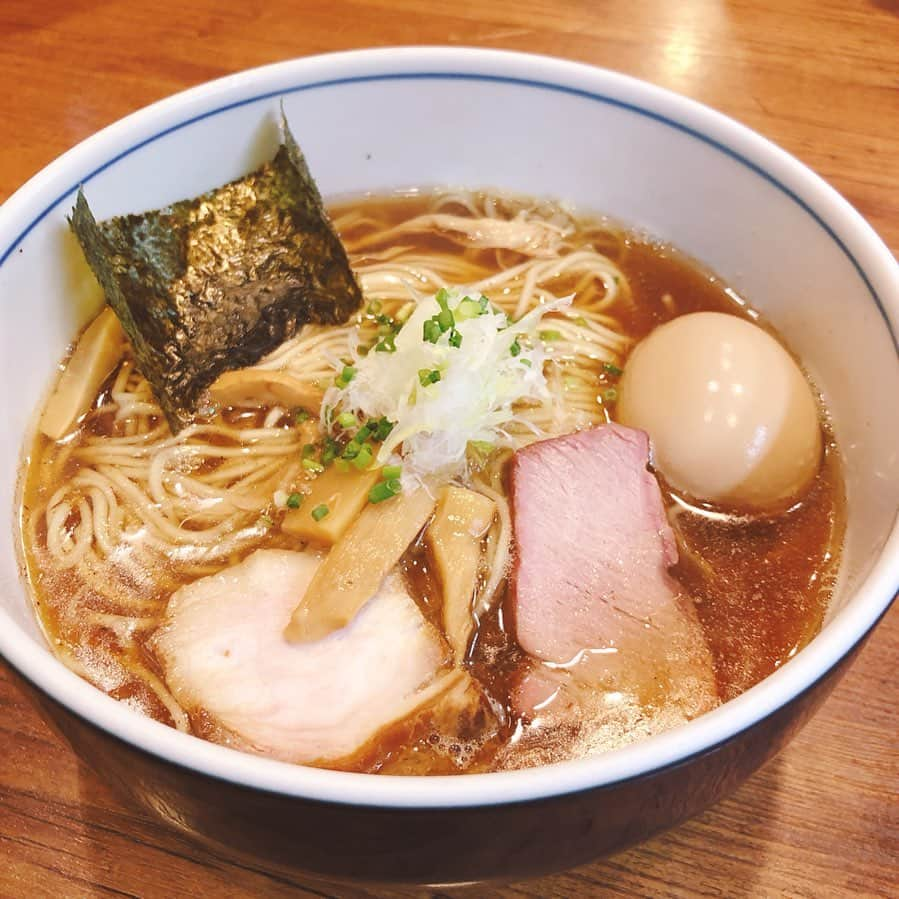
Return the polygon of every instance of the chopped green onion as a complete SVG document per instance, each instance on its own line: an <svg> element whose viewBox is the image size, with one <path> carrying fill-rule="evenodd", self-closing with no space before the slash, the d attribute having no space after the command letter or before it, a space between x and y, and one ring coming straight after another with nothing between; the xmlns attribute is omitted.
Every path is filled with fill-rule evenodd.
<svg viewBox="0 0 899 899"><path fill-rule="evenodd" d="M337 422L342 428L346 429L358 427L359 422L355 415L351 412L343 412L338 415Z"/></svg>
<svg viewBox="0 0 899 899"><path fill-rule="evenodd" d="M623 370L619 367L611 363L604 362L602 366L604 372L610 375L617 377L623 374Z"/></svg>
<svg viewBox="0 0 899 899"><path fill-rule="evenodd" d="M387 419L385 415L376 422L376 429L373 433L373 438L379 442L383 442L387 438L394 428L394 423Z"/></svg>
<svg viewBox="0 0 899 899"><path fill-rule="evenodd" d="M489 309L489 299L485 295L481 295L478 301L482 313L487 313Z"/></svg>
<svg viewBox="0 0 899 899"><path fill-rule="evenodd" d="M358 454L362 447L362 445L358 439L354 438L347 443L342 453L342 458L347 459L354 459Z"/></svg>
<svg viewBox="0 0 899 899"><path fill-rule="evenodd" d="M604 400L607 402L615 402L618 397L618 391L613 387L605 390L602 395Z"/></svg>
<svg viewBox="0 0 899 899"><path fill-rule="evenodd" d="M373 424L370 420L358 430L353 439L360 443L364 442L369 439L373 432Z"/></svg>
<svg viewBox="0 0 899 899"><path fill-rule="evenodd" d="M307 410L303 409L297 409L294 414L294 420L296 424L301 424L305 422L310 418L310 414Z"/></svg>
<svg viewBox="0 0 899 899"><path fill-rule="evenodd" d="M423 326L423 339L427 342L436 343L440 335L454 328L455 322L454 316L448 305L449 293L445 288L441 288L434 297L440 308L440 312L425 322Z"/></svg>
<svg viewBox="0 0 899 899"><path fill-rule="evenodd" d="M395 341L396 333L392 331L386 335L376 344L374 348L376 352L385 352L392 353L396 351Z"/></svg>
<svg viewBox="0 0 899 899"><path fill-rule="evenodd" d="M436 321L442 333L445 332L453 328L455 324L455 318L453 312L448 309L443 309L436 317Z"/></svg>
<svg viewBox="0 0 899 899"><path fill-rule="evenodd" d="M328 506L324 504L320 504L311 511L311 515L316 522L320 521L329 514L329 510Z"/></svg>
<svg viewBox="0 0 899 899"><path fill-rule="evenodd" d="M520 355L521 351L521 346L519 342L517 336L513 341L510 347L509 351L511 356L516 357Z"/></svg>
<svg viewBox="0 0 899 899"><path fill-rule="evenodd" d="M308 458L302 459L302 466L305 470L317 473L324 471L324 465L314 459Z"/></svg>
<svg viewBox="0 0 899 899"><path fill-rule="evenodd" d="M425 387L438 382L441 380L441 372L437 369L420 369L418 373L420 384Z"/></svg>
<svg viewBox="0 0 899 899"><path fill-rule="evenodd" d="M391 479L386 481L382 481L374 485L369 492L369 502L374 504L382 502L398 494L401 490L401 486L399 481L395 479Z"/></svg>
<svg viewBox="0 0 899 899"><path fill-rule="evenodd" d="M310 459L314 455L316 447L312 444L305 444L302 449L302 459Z"/></svg>
<svg viewBox="0 0 899 899"><path fill-rule="evenodd" d="M335 384L340 388L344 388L352 381L356 374L356 370L353 366L345 365L342 370L341 374L335 379Z"/></svg>
<svg viewBox="0 0 899 899"><path fill-rule="evenodd" d="M462 341L462 336L460 332L454 328L450 332L448 340L449 345L455 348L460 348Z"/></svg>
<svg viewBox="0 0 899 899"><path fill-rule="evenodd" d="M519 360L521 364L529 368L532 367L532 361L527 358L523 358Z"/></svg>
<svg viewBox="0 0 899 899"><path fill-rule="evenodd" d="M402 465L388 465L383 467L381 473L383 478L388 481L399 478L402 472Z"/></svg>
<svg viewBox="0 0 899 899"><path fill-rule="evenodd" d="M410 302L401 307L395 314L394 318L397 324L398 331L402 326L410 316L414 310L415 304Z"/></svg>
<svg viewBox="0 0 899 899"><path fill-rule="evenodd" d="M382 305L381 301L377 299L373 299L368 303L367 311L372 314L375 314L380 312L382 308Z"/></svg>
<svg viewBox="0 0 899 899"><path fill-rule="evenodd" d="M477 317L485 313L482 306L478 301L466 296L460 302L457 306L454 313L457 320L462 321Z"/></svg>
<svg viewBox="0 0 899 899"><path fill-rule="evenodd" d="M300 507L304 498L304 495L298 492L293 492L287 497L286 504L287 508L292 509L296 509Z"/></svg>
<svg viewBox="0 0 899 899"><path fill-rule="evenodd" d="M358 453L351 463L356 469L363 470L368 468L372 461L373 457L373 446L369 443L365 443L360 449Z"/></svg>
<svg viewBox="0 0 899 899"><path fill-rule="evenodd" d="M350 471L350 467L354 468L359 471L365 471L371 467L373 460L373 455L365 452L360 452L356 457L351 460L343 460L347 466L346 471Z"/></svg>
<svg viewBox="0 0 899 899"><path fill-rule="evenodd" d="M351 465L359 471L363 471L367 469L371 466L373 459L373 454L360 452L354 459L347 462L348 466Z"/></svg>
<svg viewBox="0 0 899 899"><path fill-rule="evenodd" d="M262 524L268 527L275 525L273 519L266 513L262 513L259 519Z"/></svg>
<svg viewBox="0 0 899 899"><path fill-rule="evenodd" d="M321 461L323 465L327 466L337 458L341 450L340 444L332 438L329 437L325 439L325 444L321 456Z"/></svg>
<svg viewBox="0 0 899 899"><path fill-rule="evenodd" d="M436 344L441 334L441 330L437 322L433 319L429 319L424 322L423 329L423 341Z"/></svg>
<svg viewBox="0 0 899 899"><path fill-rule="evenodd" d="M546 342L557 341L563 339L563 336L561 332L557 330L543 330L539 332L539 337Z"/></svg>

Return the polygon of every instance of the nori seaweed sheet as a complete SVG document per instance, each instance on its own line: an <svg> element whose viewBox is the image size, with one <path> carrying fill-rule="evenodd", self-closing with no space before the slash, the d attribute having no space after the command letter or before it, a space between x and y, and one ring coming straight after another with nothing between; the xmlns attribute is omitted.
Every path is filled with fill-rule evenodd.
<svg viewBox="0 0 899 899"><path fill-rule="evenodd" d="M96 222L80 189L70 222L91 267L131 341L140 371L146 377L174 432L189 423L205 389L224 371L251 365L295 334L304 323L340 324L362 304L362 294L300 149L283 121L284 140L273 160L246 176L200 196L158 210Z"/></svg>

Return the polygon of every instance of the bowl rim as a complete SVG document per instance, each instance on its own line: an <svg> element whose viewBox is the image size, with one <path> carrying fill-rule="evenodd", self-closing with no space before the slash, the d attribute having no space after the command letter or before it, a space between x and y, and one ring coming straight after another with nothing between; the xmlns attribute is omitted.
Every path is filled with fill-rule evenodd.
<svg viewBox="0 0 899 899"><path fill-rule="evenodd" d="M730 155L772 183L815 218L849 258L869 290L896 349L899 326L899 264L874 231L848 202L802 163L745 126L691 99L621 73L547 56L465 47L390 47L310 56L254 68L188 89L140 109L82 141L32 177L0 207L0 268L31 231L77 187L152 140L240 105L301 91L354 83L417 78L504 82L531 89L556 91L617 106L659 120ZM211 777L263 791L344 805L401 808L460 808L532 801L621 783L679 765L732 739L810 689L858 645L882 617L899 591L899 527L896 521L876 563L857 587L853 599L807 647L777 671L735 699L681 727L600 756L516 771L458 776L380 776L310 768L247 754L186 735L134 712L77 676L47 651L34 653L32 638L0 609L0 653L27 681L87 722L150 755Z"/></svg>

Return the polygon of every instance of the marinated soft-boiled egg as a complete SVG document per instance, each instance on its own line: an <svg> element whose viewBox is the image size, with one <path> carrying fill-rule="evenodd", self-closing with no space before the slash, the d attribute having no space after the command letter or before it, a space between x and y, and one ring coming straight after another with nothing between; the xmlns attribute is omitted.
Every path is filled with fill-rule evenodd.
<svg viewBox="0 0 899 899"><path fill-rule="evenodd" d="M811 481L821 460L822 440L817 405L809 383L792 357L775 339L759 327L736 316L713 312L698 312L680 317L655 329L632 352L619 387L618 417L622 423L647 430L652 442L654 464L674 488L709 502L745 504L759 509L776 505L800 493Z"/></svg>

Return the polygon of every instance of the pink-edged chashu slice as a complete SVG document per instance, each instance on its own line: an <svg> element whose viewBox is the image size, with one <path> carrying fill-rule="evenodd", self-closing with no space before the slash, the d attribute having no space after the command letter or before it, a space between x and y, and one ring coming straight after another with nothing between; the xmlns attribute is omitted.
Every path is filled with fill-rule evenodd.
<svg viewBox="0 0 899 899"><path fill-rule="evenodd" d="M665 726L693 717L717 704L717 689L711 655L690 597L684 595L668 569L677 562L677 549L656 479L648 469L649 443L646 433L611 423L531 445L515 453L511 465L511 490L515 553L511 592L518 643L535 661L512 697L518 711L527 717L566 714L575 706L619 693L629 705L654 715L664 709Z"/></svg>

